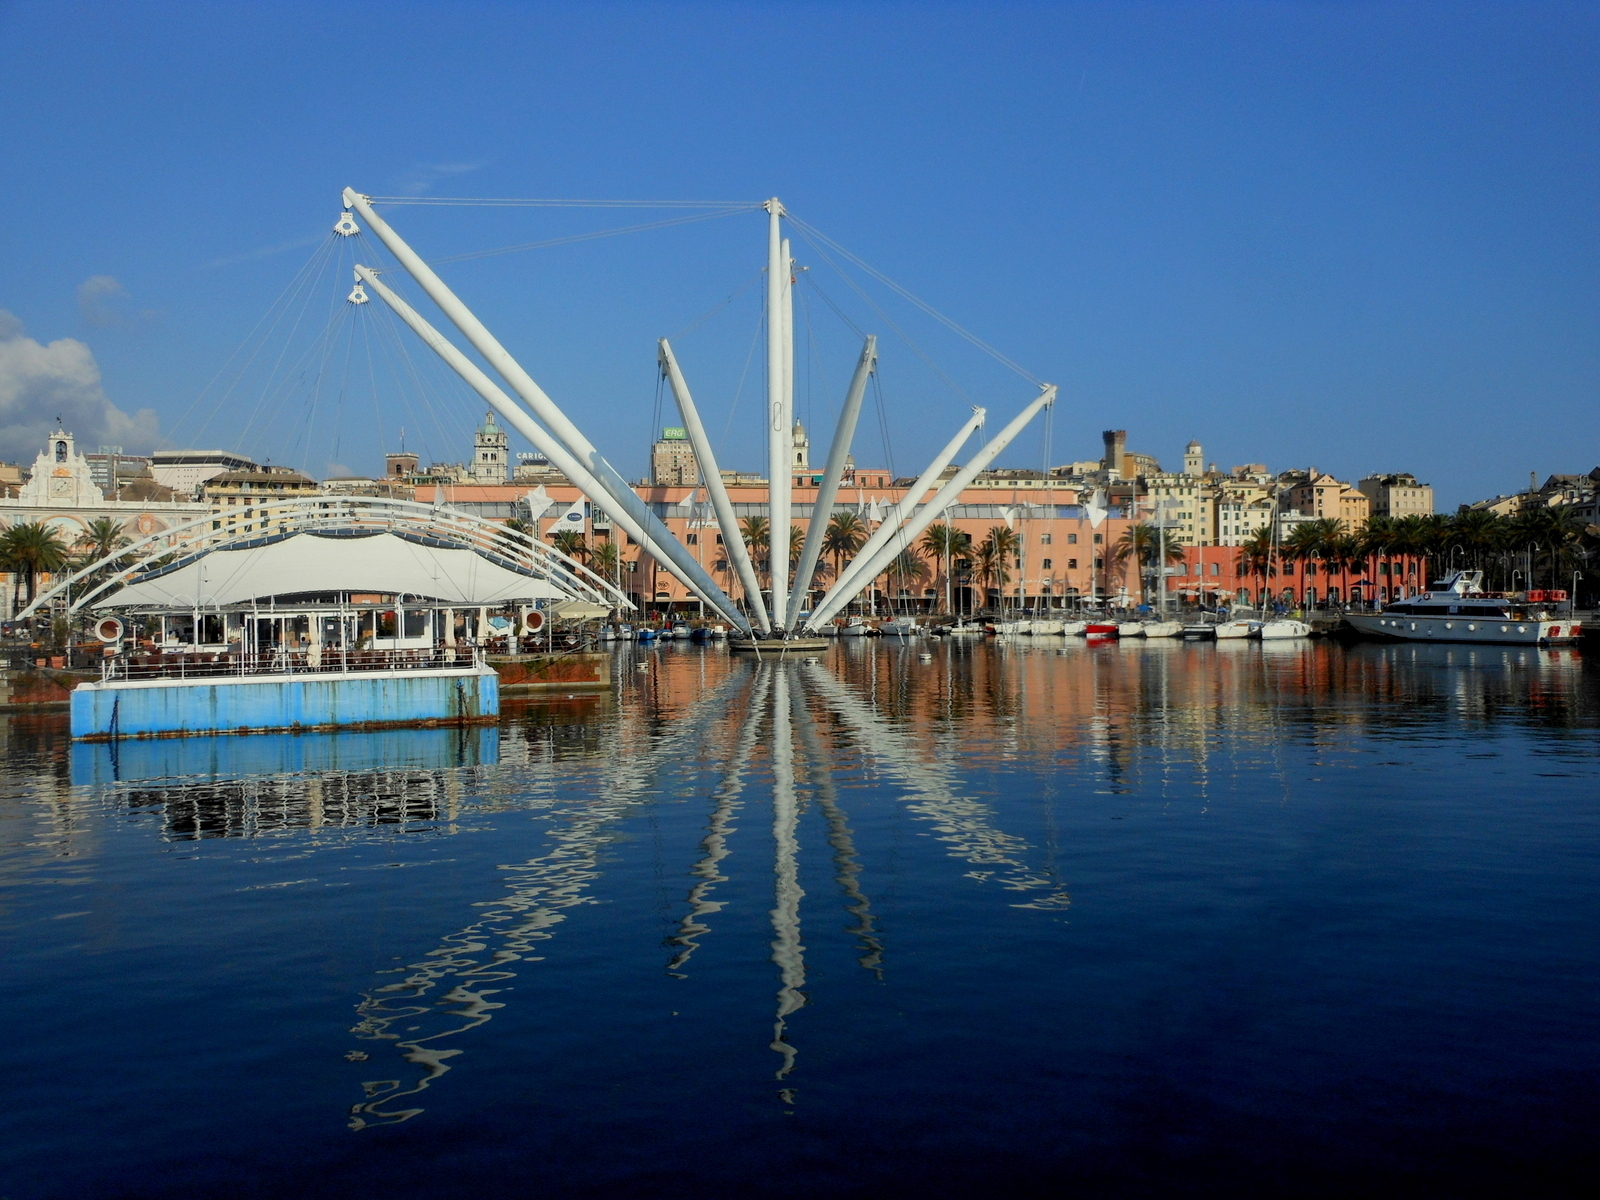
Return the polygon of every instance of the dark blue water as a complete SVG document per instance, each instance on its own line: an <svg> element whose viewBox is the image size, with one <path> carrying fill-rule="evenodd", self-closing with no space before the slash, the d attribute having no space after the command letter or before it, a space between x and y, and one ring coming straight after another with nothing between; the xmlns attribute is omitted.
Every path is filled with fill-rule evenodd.
<svg viewBox="0 0 1600 1200"><path fill-rule="evenodd" d="M6 1102L0 1110L0 1197L347 1197L401 1190L429 1196L1591 1195L1600 1104L1600 671L1573 652L1392 646L1110 645L1043 639L1018 646L843 644L816 663L757 664L683 646L618 660L611 692L510 705L500 729L72 747L63 717L13 717L6 728L0 802L0 1000L6 1038Z"/></svg>

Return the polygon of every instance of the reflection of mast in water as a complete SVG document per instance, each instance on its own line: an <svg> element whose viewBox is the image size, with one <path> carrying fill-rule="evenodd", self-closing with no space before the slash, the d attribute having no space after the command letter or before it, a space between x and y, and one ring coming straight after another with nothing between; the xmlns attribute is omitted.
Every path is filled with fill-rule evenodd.
<svg viewBox="0 0 1600 1200"><path fill-rule="evenodd" d="M845 908L858 922L845 931L857 937L862 952L857 961L864 968L882 977L883 946L876 933L869 899L861 889L859 881L860 864L846 815L837 803L837 789L829 757L825 754L817 733L814 715L803 702L796 705L796 724L806 763L806 776L816 795L828 826L828 842L834 852L835 880L850 902Z"/></svg>
<svg viewBox="0 0 1600 1200"><path fill-rule="evenodd" d="M1065 909L1071 899L1055 880L1029 866L1021 856L1032 847L1025 840L992 827L990 806L961 796L946 767L926 760L898 734L827 671L810 667L805 677L827 704L858 732L867 751L898 775L916 798L908 810L936 823L939 839L950 847L949 854L986 869L968 872L968 876L983 882L995 877L1002 887L1013 892L1046 892L1016 907Z"/></svg>
<svg viewBox="0 0 1600 1200"><path fill-rule="evenodd" d="M573 820L554 834L556 845L548 854L502 868L512 879L506 896L480 904L484 914L472 924L447 936L420 961L401 969L406 977L365 994L357 1009L360 1019L352 1030L361 1039L394 1041L406 1061L424 1072L407 1088L399 1078L363 1082L366 1101L353 1106L349 1125L352 1130L407 1120L424 1110L392 1107L399 1099L419 1094L450 1069L447 1060L463 1052L442 1044L486 1022L502 1004L488 999L502 989L487 986L514 977L508 966L521 959L537 961L536 944L553 936L549 929L565 920L563 910L587 902L587 886L598 877L598 858L610 827L627 816L655 779L665 759L681 750L699 752L705 727L717 712L725 709L739 680L733 676L697 703L650 752L606 757L615 775L598 792L602 799L582 799L561 811ZM434 1000L429 995L449 979L455 985ZM403 1020L408 1023L404 1037L390 1028Z"/></svg>
<svg viewBox="0 0 1600 1200"><path fill-rule="evenodd" d="M724 908L723 902L706 899L716 885L728 879L720 873L719 863L728 856L727 838L733 831L728 823L739 806L738 799L744 788L744 777L766 707L770 688L770 677L764 672L756 680L741 726L739 736L729 757L721 785L715 794L715 805L709 821L707 834L700 844L704 855L689 872L698 879L688 895L689 910L680 921L677 933L666 941L668 945L682 947L666 968L678 978L699 945L698 938L710 930L702 919Z"/></svg>
<svg viewBox="0 0 1600 1200"><path fill-rule="evenodd" d="M773 923L772 960L779 968L780 982L772 1048L784 1057L775 1078L784 1079L794 1067L796 1051L785 1039L787 1017L804 1005L804 947L800 941L799 903L804 893L798 882L797 807L792 743L790 674L779 664L774 682L772 750L773 784L773 832L775 848L775 905L770 914Z"/></svg>

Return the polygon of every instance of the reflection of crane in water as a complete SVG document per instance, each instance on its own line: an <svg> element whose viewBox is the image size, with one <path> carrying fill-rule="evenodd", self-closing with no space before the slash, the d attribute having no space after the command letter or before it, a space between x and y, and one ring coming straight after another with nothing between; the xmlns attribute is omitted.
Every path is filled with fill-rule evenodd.
<svg viewBox="0 0 1600 1200"><path fill-rule="evenodd" d="M450 1069L447 1060L463 1052L445 1043L489 1020L502 1004L489 999L502 989L492 986L514 977L511 963L537 960L538 943L553 936L551 930L565 919L563 910L588 901L588 886L598 875L598 859L611 827L634 811L672 758L700 753L706 728L728 705L739 680L731 679L695 703L673 729L644 753L605 757L608 777L597 795L556 810L570 819L555 831L556 846L547 854L502 868L511 879L505 896L482 904L483 916L463 929L447 936L420 961L401 969L405 977L367 993L357 1008L360 1019L352 1031L362 1039L395 1040L405 1060L424 1072L407 1087L399 1078L363 1082L366 1101L352 1107L351 1129L406 1120L423 1110L413 1107L395 1107L396 1100L417 1095ZM403 1034L391 1027L407 1021Z"/></svg>
<svg viewBox="0 0 1600 1200"><path fill-rule="evenodd" d="M405 1060L423 1071L408 1087L396 1079L365 1082L366 1100L352 1109L352 1129L405 1120L423 1110L396 1104L418 1094L449 1069L458 1036L488 1021L502 1004L493 998L517 961L533 961L569 907L586 902L610 828L637 811L672 760L692 755L703 760L710 726L730 712L742 712L721 769L684 914L667 944L675 950L667 971L682 979L723 903L712 898L732 850L733 822L751 782L752 759L764 746L771 762L774 894L770 956L779 977L771 1048L782 1058L775 1076L784 1081L795 1068L798 1051L789 1038L791 1017L807 1004L805 950L801 937L800 830L806 800L814 798L825 822L837 885L844 896L861 967L883 978L885 951L861 877L862 865L834 780L842 758L853 751L902 787L905 811L932 824L948 855L973 865L967 877L1022 896L1013 906L1058 911L1070 901L1055 879L1028 864L1029 842L994 827L992 807L964 796L953 766L931 757L827 671L799 662L775 659L733 676L701 699L647 753L609 757L611 775L601 797L569 806L550 853L504 868L512 882L505 897L483 904L483 915L403 971L404 978L368 993L359 1005L358 1036L395 1041Z"/></svg>

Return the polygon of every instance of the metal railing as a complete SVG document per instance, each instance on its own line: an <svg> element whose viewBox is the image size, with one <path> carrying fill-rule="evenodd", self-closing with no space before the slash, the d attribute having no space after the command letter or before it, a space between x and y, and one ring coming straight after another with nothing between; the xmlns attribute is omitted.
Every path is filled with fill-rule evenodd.
<svg viewBox="0 0 1600 1200"><path fill-rule="evenodd" d="M482 649L473 646L441 647L426 649L364 650L322 649L319 654L306 649L281 648L260 652L195 652L121 655L103 660L102 682L140 680L259 676L284 676L483 667L485 661Z"/></svg>

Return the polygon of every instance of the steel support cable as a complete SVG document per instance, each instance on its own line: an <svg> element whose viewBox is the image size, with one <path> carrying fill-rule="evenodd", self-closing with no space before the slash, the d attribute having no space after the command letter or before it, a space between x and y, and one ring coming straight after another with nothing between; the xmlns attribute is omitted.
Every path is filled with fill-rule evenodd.
<svg viewBox="0 0 1600 1200"><path fill-rule="evenodd" d="M450 440L430 392L430 386L424 372L410 353L406 338L401 335L398 318L387 305L381 305L380 327L390 338L391 354L398 353L398 360L404 364L428 419L433 425L441 446L448 445ZM432 456L425 433L423 439L424 449ZM419 416L408 402L407 406L413 417ZM447 378L456 380L457 386L463 386L458 378L452 374ZM406 395L401 387L401 395ZM441 395L440 404L444 402Z"/></svg>
<svg viewBox="0 0 1600 1200"><path fill-rule="evenodd" d="M532 242L485 250L432 258L425 260L432 266L474 260L501 255L601 239L609 237L688 224L748 212L748 208L727 210L668 219L631 226L564 236Z"/></svg>
<svg viewBox="0 0 1600 1200"><path fill-rule="evenodd" d="M765 271L757 271L751 278L723 300L679 330L669 335L667 339L670 343L677 343L679 339L693 332L714 316L727 307L755 283L761 280Z"/></svg>
<svg viewBox="0 0 1600 1200"><path fill-rule="evenodd" d="M227 372L231 364L280 308L287 305L291 294L300 287L305 276L311 272L317 260L331 249L332 240L336 235L330 233L327 239L320 243L279 295L258 320L256 324L224 362L213 376L198 392L173 428L180 429L207 394ZM163 448L170 442L171 438L162 438L157 444L157 448ZM218 400L218 406L232 390L232 384ZM240 374L250 365L248 359L240 368ZM256 354L266 342L263 338L257 345Z"/></svg>
<svg viewBox="0 0 1600 1200"><path fill-rule="evenodd" d="M480 198L370 195L365 197L368 203L411 206L541 207L596 208L721 208L749 211L762 209L766 201L627 200L542 199L538 198Z"/></svg>
<svg viewBox="0 0 1600 1200"><path fill-rule="evenodd" d="M1043 381L986 342L979 338L896 282L814 227L791 214L790 221L798 228L808 232L905 299L1026 380L1040 387L1044 386Z"/></svg>
<svg viewBox="0 0 1600 1200"><path fill-rule="evenodd" d="M754 351L762 336L765 326L766 317L763 309L758 321L734 397L731 403L721 439L724 449L730 432L732 421L737 409L753 358Z"/></svg>
<svg viewBox="0 0 1600 1200"><path fill-rule="evenodd" d="M799 229L801 235L811 247L830 267L885 323L945 384L964 403L971 405L971 400L955 382L872 298L831 259L823 248L812 241L804 229Z"/></svg>

